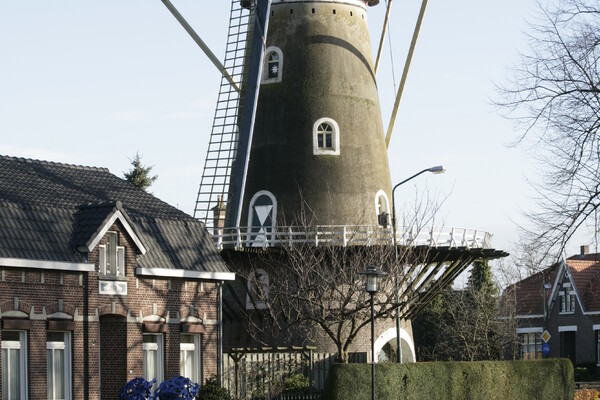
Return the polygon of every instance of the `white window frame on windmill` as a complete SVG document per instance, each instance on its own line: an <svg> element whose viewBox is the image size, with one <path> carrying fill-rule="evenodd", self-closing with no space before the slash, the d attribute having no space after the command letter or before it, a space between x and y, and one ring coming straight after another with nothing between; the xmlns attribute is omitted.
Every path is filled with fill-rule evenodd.
<svg viewBox="0 0 600 400"><path fill-rule="evenodd" d="M391 225L389 200L385 191L379 190L375 197L375 209L377 217L378 225L386 228ZM383 198L383 202L380 200Z"/></svg>
<svg viewBox="0 0 600 400"><path fill-rule="evenodd" d="M107 240L105 245L99 245L99 274L103 275L103 279L117 278L125 276L125 246L118 246L118 232L112 231L107 231L106 236Z"/></svg>
<svg viewBox="0 0 600 400"><path fill-rule="evenodd" d="M259 268L254 271L253 274L254 279L249 279L247 283L247 288L248 292L246 298L246 310L262 309L266 309L266 302L262 299L268 299L269 287L269 274L264 270ZM260 289L262 293L258 292L259 288L258 285L260 285Z"/></svg>
<svg viewBox="0 0 600 400"><path fill-rule="evenodd" d="M268 247L270 242L275 241L275 227L277 215L277 201L274 195L270 191L262 190L254 194L254 195L250 201L248 210L247 237L246 242L248 247ZM262 196L270 197L271 205L261 206L255 206L256 201ZM254 226L253 224L255 213L261 224L260 226ZM271 225L264 225L264 224L270 215Z"/></svg>
<svg viewBox="0 0 600 400"><path fill-rule="evenodd" d="M339 127L336 121L327 117L317 119L313 126L313 155L340 155L340 132ZM330 130L327 129L328 126Z"/></svg>
<svg viewBox="0 0 600 400"><path fill-rule="evenodd" d="M273 46L271 46L266 49L265 54L262 81L261 83L266 84L273 83L277 83L282 81L283 63L283 54L280 48Z"/></svg>

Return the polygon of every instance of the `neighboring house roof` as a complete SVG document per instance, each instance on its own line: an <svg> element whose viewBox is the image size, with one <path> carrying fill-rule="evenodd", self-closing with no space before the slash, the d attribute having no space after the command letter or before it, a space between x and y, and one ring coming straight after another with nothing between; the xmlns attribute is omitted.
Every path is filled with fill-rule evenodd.
<svg viewBox="0 0 600 400"><path fill-rule="evenodd" d="M516 304L516 316L543 315L543 309L542 292L544 283L553 283L560 266L560 262L542 271L534 274L508 287L505 292L505 295L515 296ZM546 290L544 298L547 304L550 295L552 291Z"/></svg>
<svg viewBox="0 0 600 400"><path fill-rule="evenodd" d="M545 282L553 285L560 284L565 273L565 265L568 269L568 274L582 304L585 312L600 311L600 254L584 254L570 257L563 262L559 262L508 287L505 293L516 296L517 316L543 315L542 290L542 273L545 278ZM560 289L546 291L545 297L546 303L550 304L549 299L551 295L557 296ZM558 283L556 279L558 273L562 274Z"/></svg>
<svg viewBox="0 0 600 400"><path fill-rule="evenodd" d="M119 219L136 243L139 254L137 265L144 270L180 270L216 273L229 273L228 269L218 252L211 237L201 222L109 172L108 169L72 165L4 156L0 156L0 259L9 258L79 263L84 262L84 255L76 250L94 246L108 223Z"/></svg>

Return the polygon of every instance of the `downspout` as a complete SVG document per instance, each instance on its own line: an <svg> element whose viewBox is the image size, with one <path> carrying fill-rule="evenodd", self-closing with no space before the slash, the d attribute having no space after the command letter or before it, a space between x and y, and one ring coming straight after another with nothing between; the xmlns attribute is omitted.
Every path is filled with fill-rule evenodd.
<svg viewBox="0 0 600 400"><path fill-rule="evenodd" d="M218 344L217 365L218 371L217 371L219 378L219 383L222 388L223 385L223 342L222 338L223 332L223 327L222 320L223 316L222 311L222 304L223 298L222 293L223 281L219 282L221 283L217 283L218 287L218 297L219 295L218 304Z"/></svg>

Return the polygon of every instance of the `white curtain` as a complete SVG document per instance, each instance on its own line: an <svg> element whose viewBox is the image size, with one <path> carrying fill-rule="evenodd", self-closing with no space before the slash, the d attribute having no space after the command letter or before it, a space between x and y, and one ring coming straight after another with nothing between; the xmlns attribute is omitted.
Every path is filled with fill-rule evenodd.
<svg viewBox="0 0 600 400"><path fill-rule="evenodd" d="M19 400L21 397L20 388L21 390L20 371L21 366L20 355L20 349L2 349L2 388L3 386L2 394L2 398L6 400Z"/></svg>

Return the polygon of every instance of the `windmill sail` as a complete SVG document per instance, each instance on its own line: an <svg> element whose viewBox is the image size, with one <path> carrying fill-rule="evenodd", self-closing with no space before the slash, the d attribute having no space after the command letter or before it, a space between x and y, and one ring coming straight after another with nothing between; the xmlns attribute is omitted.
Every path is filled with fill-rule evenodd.
<svg viewBox="0 0 600 400"><path fill-rule="evenodd" d="M229 71L241 90L232 85L226 77L222 77L207 154L194 212L194 217L201 219L209 227L218 228L224 225L224 210L225 204L234 211L242 200L245 174L252 133L257 100L264 47L270 4L270 0L232 0L224 67ZM240 214L233 211L229 214Z"/></svg>

